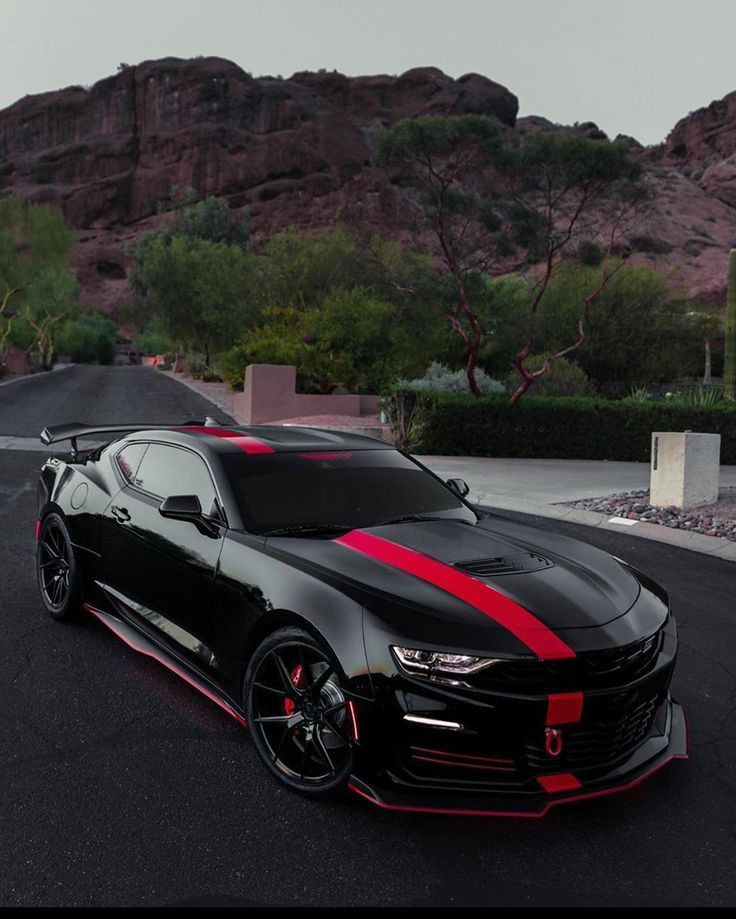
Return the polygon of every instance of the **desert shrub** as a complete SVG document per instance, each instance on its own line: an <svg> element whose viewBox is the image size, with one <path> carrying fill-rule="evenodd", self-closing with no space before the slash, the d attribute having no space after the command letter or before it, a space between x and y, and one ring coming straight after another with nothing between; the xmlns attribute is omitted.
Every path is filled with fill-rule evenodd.
<svg viewBox="0 0 736 919"><path fill-rule="evenodd" d="M464 369L453 370L438 362L434 361L430 364L425 373L421 378L410 380L399 380L395 385L397 389L417 391L459 393L468 392L468 381ZM482 368L477 368L475 374L477 383L482 395L488 395L494 393L500 393L505 391L504 384L490 377Z"/></svg>
<svg viewBox="0 0 736 919"><path fill-rule="evenodd" d="M724 397L724 392L722 386L710 386L700 385L673 392L667 393L666 398L673 404L697 407L704 407L715 405L723 401Z"/></svg>
<svg viewBox="0 0 736 919"><path fill-rule="evenodd" d="M195 379L202 379L208 367L205 355L201 353L192 353L187 355L183 367L184 372Z"/></svg>

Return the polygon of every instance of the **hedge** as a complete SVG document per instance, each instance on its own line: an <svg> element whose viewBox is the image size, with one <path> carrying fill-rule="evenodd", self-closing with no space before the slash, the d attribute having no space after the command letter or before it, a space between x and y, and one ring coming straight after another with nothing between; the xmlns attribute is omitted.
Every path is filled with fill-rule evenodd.
<svg viewBox="0 0 736 919"><path fill-rule="evenodd" d="M417 434L419 445L415 452L423 454L634 461L649 462L650 456L651 432L656 431L691 431L721 434L721 463L736 464L736 405L725 403L710 407L696 408L661 402L635 402L573 397L524 397L516 407L510 406L508 397L494 395L476 398L469 394L417 393L419 403Z"/></svg>

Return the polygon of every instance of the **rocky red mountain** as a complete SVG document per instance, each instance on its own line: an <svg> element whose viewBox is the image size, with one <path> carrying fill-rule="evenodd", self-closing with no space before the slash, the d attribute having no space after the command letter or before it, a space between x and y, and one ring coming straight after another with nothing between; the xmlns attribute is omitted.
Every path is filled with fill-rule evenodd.
<svg viewBox="0 0 736 919"><path fill-rule="evenodd" d="M287 226L322 227L333 225L346 206L359 202L371 218L390 231L401 227L397 190L386 173L371 166L377 136L399 119L426 114L482 114L495 118L504 132L559 129L541 117L517 119L518 100L508 89L476 73L453 79L434 68L413 69L399 76L347 77L336 72L298 73L289 78L253 77L231 62L216 58L185 60L169 58L125 68L89 88L75 87L24 98L0 113L0 192L15 192L28 199L58 203L80 232L75 259L86 300L107 309L129 297L127 249L141 231L157 224L157 205L176 186L194 186L200 193L226 196L232 208L249 208L257 238ZM635 260L656 262L668 271L673 285L692 297L721 301L726 283L726 250L736 242L736 98L734 94L680 121L663 147L643 149L630 138L620 138L643 157L659 195L653 211L629 243ZM603 134L591 123L576 126L591 137Z"/></svg>

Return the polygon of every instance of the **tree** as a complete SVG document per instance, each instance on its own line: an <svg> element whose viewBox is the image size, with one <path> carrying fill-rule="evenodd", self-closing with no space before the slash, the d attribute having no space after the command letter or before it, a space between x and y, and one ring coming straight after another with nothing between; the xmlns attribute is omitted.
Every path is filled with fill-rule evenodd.
<svg viewBox="0 0 736 919"><path fill-rule="evenodd" d="M116 323L108 316L101 313L87 312L64 322L57 334L57 346L60 353L64 354L77 363L89 363L112 364L114 359L117 330Z"/></svg>
<svg viewBox="0 0 736 919"><path fill-rule="evenodd" d="M403 121L390 130L379 145L378 164L398 166L404 187L403 198L416 216L416 241L449 278L454 290L454 300L442 304L426 301L460 337L464 345L466 374L471 393L480 394L474 374L483 333L470 293L473 280L488 271L495 258L501 223L497 208L491 167L500 160L502 149L500 135L491 120L480 116L467 115L456 117L427 116ZM414 285L404 283L399 285L406 293L417 293Z"/></svg>
<svg viewBox="0 0 736 919"><path fill-rule="evenodd" d="M8 343L17 335L20 345L32 350L36 347L48 354L50 328L57 320L58 311L68 309L77 293L68 269L69 256L73 242L73 233L58 209L47 205L29 204L14 195L0 199L0 354L4 351ZM28 336L35 323L37 339Z"/></svg>
<svg viewBox="0 0 736 919"><path fill-rule="evenodd" d="M501 167L506 190L506 202L515 240L526 249L528 263L539 265L539 274L528 308L528 330L525 343L513 358L521 380L511 400L514 405L556 361L577 351L586 339L590 310L623 262L612 258L618 236L645 205L650 195L648 186L641 181L641 167L632 161L627 150L621 145L600 140L591 140L571 132L531 134L519 148L508 153ZM538 367L532 368L528 362L535 350L536 323L553 277L582 250L585 260L592 261L590 242L603 245L604 257L593 281L580 300L575 331L572 340L547 355Z"/></svg>
<svg viewBox="0 0 736 919"><path fill-rule="evenodd" d="M208 365L214 347L228 345L256 314L249 293L252 286L252 272L245 251L249 241L248 217L233 218L225 200L213 196L197 202L194 189L175 189L171 199L163 206L173 214L162 230L146 232L139 237L133 256L134 264L131 273L131 282L136 292L150 299L168 334L175 340L204 352Z"/></svg>
<svg viewBox="0 0 736 919"><path fill-rule="evenodd" d="M225 199L211 196L199 201L190 201L174 210L174 214L167 231L171 237L180 236L191 240L200 239L240 246L244 250L248 247L250 236L250 223L247 213L234 218Z"/></svg>
<svg viewBox="0 0 736 919"><path fill-rule="evenodd" d="M385 278L350 234L340 228L324 232L303 234L288 231L275 234L265 244L261 253L254 257L255 284L254 295L260 308L284 308L292 306L301 309L313 306L334 289L352 290L356 287L380 295L389 288Z"/></svg>
<svg viewBox="0 0 736 919"><path fill-rule="evenodd" d="M228 380L235 385L241 385L246 365L250 363L294 364L302 391L331 392L337 385L359 392L379 392L400 376L415 376L423 371L432 354L432 331L425 328L425 335L415 331L413 321L395 304L359 289L347 290L336 287L314 305L303 308L293 306L265 308L261 314L262 322L245 336L225 357Z"/></svg>
<svg viewBox="0 0 736 919"><path fill-rule="evenodd" d="M50 368L53 364L56 347L56 333L62 320L77 308L78 298L78 285L75 275L69 270L62 270L54 268L43 268L36 276L24 295L13 336L14 341L24 347L28 355L35 354L40 367Z"/></svg>
<svg viewBox="0 0 736 919"><path fill-rule="evenodd" d="M639 179L641 171L623 146L585 138L573 132L531 134L516 148L505 148L491 120L478 116L426 117L401 122L386 135L379 148L379 162L400 167L397 180L405 185L404 199L418 217L418 240L454 286L455 298L449 309L432 302L464 342L466 370L470 391L479 395L473 372L486 334L477 309L485 275L507 260L536 267L538 279L527 306L528 331L524 345L513 358L522 380L511 400L514 404L554 362L578 349L585 339L589 310L617 268L611 260L617 235L626 217L641 206L647 195ZM533 370L526 362L534 352L536 320L552 277L581 248L587 262L596 260L601 241L606 242L598 279L581 302L574 341L547 355L542 365Z"/></svg>
<svg viewBox="0 0 736 919"><path fill-rule="evenodd" d="M203 352L208 366L214 348L227 346L255 317L255 310L249 300L252 275L248 259L240 246L176 236L170 239L159 236L146 239L144 243L145 253L141 259L138 271L138 284L152 299L155 309L172 338Z"/></svg>
<svg viewBox="0 0 736 919"><path fill-rule="evenodd" d="M627 394L631 388L672 381L681 375L698 374L701 366L703 341L715 334L712 319L707 315L693 310L690 304L674 299L663 278L649 266L615 263L609 281L596 300L595 309L588 318L586 339L572 356L591 379L618 394ZM488 281L489 293L480 317L488 332L480 357L481 363L493 374L506 377L516 355L526 344L529 335L528 308L535 295L538 278L512 275ZM581 304L600 281L600 268L590 268L569 260L554 274L534 323L535 348L538 354L554 354L565 348L577 332ZM538 370L544 362L530 360L531 369Z"/></svg>

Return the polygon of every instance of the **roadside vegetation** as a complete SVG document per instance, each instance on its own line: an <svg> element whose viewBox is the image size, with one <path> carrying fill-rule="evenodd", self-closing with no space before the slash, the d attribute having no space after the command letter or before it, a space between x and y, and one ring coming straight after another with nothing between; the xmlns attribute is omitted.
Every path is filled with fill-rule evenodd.
<svg viewBox="0 0 736 919"><path fill-rule="evenodd" d="M112 363L117 329L116 323L101 313L80 307L78 285L69 261L75 236L58 209L46 205L25 203L17 196L0 197L0 376L4 373L5 357L9 348L14 347L25 353L32 369L48 369L62 351L70 360Z"/></svg>
<svg viewBox="0 0 736 919"><path fill-rule="evenodd" d="M82 306L70 258L74 235L58 210L11 197L0 199L0 360L10 347L21 348L36 369L48 368L60 356L79 362L112 363L121 327L132 338L129 347L205 380L222 380L239 390L249 363L293 363L301 392L379 392L391 420L423 417L425 437L435 396L445 418L457 406L492 403L514 405L529 398L568 399L623 401L631 418L647 402L704 408L721 402L724 388L710 382L723 374L723 351L709 346L722 332L722 316L712 308L679 300L652 267L628 264L626 241L646 212L652 192L625 147L565 133L529 135L518 149L506 148L493 123L477 115L452 118L428 117L399 123L380 142L375 165L390 172L402 209L412 216L413 233L397 241L375 231L358 206L343 214L335 228L318 232L287 231L253 241L247 214L232 212L226 200L177 189L160 205L160 228L141 234L131 252L131 300L112 317Z"/></svg>

